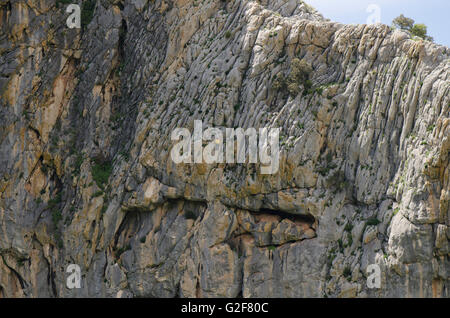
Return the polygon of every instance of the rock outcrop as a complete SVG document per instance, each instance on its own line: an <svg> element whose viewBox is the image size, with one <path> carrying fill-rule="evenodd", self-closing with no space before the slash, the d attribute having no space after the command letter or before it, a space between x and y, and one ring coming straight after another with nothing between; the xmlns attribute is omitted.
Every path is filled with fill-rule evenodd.
<svg viewBox="0 0 450 318"><path fill-rule="evenodd" d="M131 0L86 0L82 6L82 29L67 28L67 0L0 0L0 297L445 297L449 297L449 260L450 50L443 46L412 38L408 33L382 25L345 25L328 21L308 5L299 0ZM280 127L280 164L277 174L262 175L258 164L175 164L170 156L172 131L178 127L192 128L195 120L202 120L204 127ZM66 287L68 264L79 264L82 274L81 289ZM367 287L367 266L377 264L381 270L381 288Z"/></svg>

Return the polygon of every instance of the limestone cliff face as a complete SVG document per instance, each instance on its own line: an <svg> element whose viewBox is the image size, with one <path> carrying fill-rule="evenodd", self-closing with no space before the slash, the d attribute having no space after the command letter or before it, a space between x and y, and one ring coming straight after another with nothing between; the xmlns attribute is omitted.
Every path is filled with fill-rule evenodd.
<svg viewBox="0 0 450 318"><path fill-rule="evenodd" d="M146 297L408 297L449 297L449 257L450 49L417 39L383 25L345 25L328 21L308 5L296 0L177 0L85 0L81 29L67 29L65 8L68 1L0 0L0 297ZM192 128L194 120L202 120L205 126L226 127L280 127L280 168L275 175L261 175L258 164L176 164L170 159L171 133L176 127ZM79 264L82 271L82 289L66 288L67 265ZM372 263L381 267L381 289L367 288L367 267ZM299 61L310 68L307 81L294 82Z"/></svg>

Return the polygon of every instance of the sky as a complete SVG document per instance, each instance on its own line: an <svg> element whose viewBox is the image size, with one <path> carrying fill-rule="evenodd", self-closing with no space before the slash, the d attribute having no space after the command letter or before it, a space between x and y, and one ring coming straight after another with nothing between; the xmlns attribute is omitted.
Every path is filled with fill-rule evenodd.
<svg viewBox="0 0 450 318"><path fill-rule="evenodd" d="M379 6L381 22L385 24L391 25L394 18L402 14L410 18L414 19L416 23L424 23L428 28L428 35L432 36L435 42L450 47L450 0L305 0L305 2L311 5L319 11L325 18L329 18L330 20L348 24L355 23L367 23L367 18L376 11L366 12L370 4L374 4Z"/></svg>

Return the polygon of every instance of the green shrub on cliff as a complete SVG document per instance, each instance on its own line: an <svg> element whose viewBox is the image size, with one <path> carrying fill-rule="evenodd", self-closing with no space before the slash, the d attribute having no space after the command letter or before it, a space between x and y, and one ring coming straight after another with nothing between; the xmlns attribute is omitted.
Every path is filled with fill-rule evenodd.
<svg viewBox="0 0 450 318"><path fill-rule="evenodd" d="M402 14L401 15L394 19L392 23L395 28L397 28L408 31L409 32L413 35L429 41L433 41L433 38L427 35L427 26L423 24L415 24L415 22L413 19L406 17Z"/></svg>
<svg viewBox="0 0 450 318"><path fill-rule="evenodd" d="M300 91L303 85L304 95L310 92L312 87L312 83L309 79L309 76L312 71L312 67L303 59L294 58L291 65L291 69L287 77L281 74L279 74L274 78L272 87L276 90L281 91L287 90L292 96L296 96Z"/></svg>
<svg viewBox="0 0 450 318"><path fill-rule="evenodd" d="M108 160L104 159L96 158L93 163L91 171L92 176L94 180L101 189L104 189L105 185L108 181L109 177L112 172L112 163Z"/></svg>
<svg viewBox="0 0 450 318"><path fill-rule="evenodd" d="M96 0L87 0L83 2L81 10L81 25L83 28L87 26L92 20L94 13L96 5Z"/></svg>

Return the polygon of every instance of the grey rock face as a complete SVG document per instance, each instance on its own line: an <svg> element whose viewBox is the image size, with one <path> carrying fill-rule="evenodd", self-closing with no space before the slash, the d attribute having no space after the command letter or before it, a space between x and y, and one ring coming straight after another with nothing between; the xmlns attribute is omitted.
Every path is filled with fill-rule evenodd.
<svg viewBox="0 0 450 318"><path fill-rule="evenodd" d="M449 48L412 38L407 33L381 25L345 25L328 21L302 1L207 0L95 1L91 19L84 18L82 29L67 29L64 3L53 1L4 0L0 2L0 265L0 297L412 297L449 297L449 239L450 69ZM172 131L178 127L192 130L195 120L202 120L204 127L280 128L280 165L277 174L261 175L259 164L175 164L170 156ZM83 276L80 290L66 287L68 264L79 264ZM381 288L367 287L368 268L373 263L381 268Z"/></svg>

